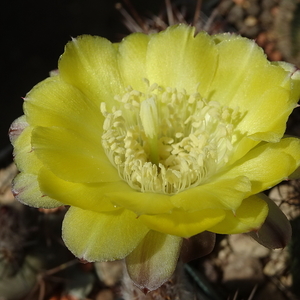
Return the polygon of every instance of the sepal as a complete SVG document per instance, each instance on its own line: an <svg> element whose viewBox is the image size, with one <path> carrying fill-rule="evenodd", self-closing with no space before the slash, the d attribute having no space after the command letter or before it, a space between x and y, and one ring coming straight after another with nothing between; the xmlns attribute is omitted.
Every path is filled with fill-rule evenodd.
<svg viewBox="0 0 300 300"><path fill-rule="evenodd" d="M267 202L269 208L269 212L267 217L265 221L261 227L257 230L246 233L249 235L259 243L268 248L274 249L279 248L284 248L288 244L291 239L292 231L290 223L283 212L280 209L272 200L263 194L258 195Z"/></svg>

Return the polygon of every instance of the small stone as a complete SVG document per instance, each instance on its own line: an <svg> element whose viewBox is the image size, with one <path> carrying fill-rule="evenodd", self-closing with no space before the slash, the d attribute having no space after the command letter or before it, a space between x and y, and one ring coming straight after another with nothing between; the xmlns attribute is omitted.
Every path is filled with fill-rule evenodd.
<svg viewBox="0 0 300 300"><path fill-rule="evenodd" d="M245 6L246 1L244 0L233 0L234 3L239 6Z"/></svg>
<svg viewBox="0 0 300 300"><path fill-rule="evenodd" d="M266 45L268 40L268 37L266 32L262 32L257 36L256 41L256 43L260 46L262 47Z"/></svg>
<svg viewBox="0 0 300 300"><path fill-rule="evenodd" d="M99 278L105 285L110 287L115 285L120 279L122 275L123 266L123 262L119 261L114 261L110 262L101 262L95 263L95 269L97 274Z"/></svg>
<svg viewBox="0 0 300 300"><path fill-rule="evenodd" d="M240 28L240 33L250 38L255 38L258 34L261 29L260 28L259 24L257 24L253 26L248 26L244 23Z"/></svg>
<svg viewBox="0 0 300 300"><path fill-rule="evenodd" d="M279 50L275 50L269 55L269 59L272 61L279 61L283 60L283 58L282 54Z"/></svg>
<svg viewBox="0 0 300 300"><path fill-rule="evenodd" d="M218 259L222 261L226 260L227 256L228 258L229 252L228 248L226 248L221 250L220 250L218 254Z"/></svg>
<svg viewBox="0 0 300 300"><path fill-rule="evenodd" d="M109 289L105 289L101 290L98 294L97 293L96 300L114 300L114 296L113 292Z"/></svg>
<svg viewBox="0 0 300 300"><path fill-rule="evenodd" d="M248 236L240 234L235 234L237 235L233 235L229 236L229 243L231 247L231 248L235 253L256 258L263 258L268 256L270 252L270 250L259 244L254 240Z"/></svg>
<svg viewBox="0 0 300 300"><path fill-rule="evenodd" d="M292 181L285 184L282 184L273 188L270 192L269 194L269 198L273 200L280 208L290 221L291 220L295 219L300 216L299 201L299 196L297 191L296 193L297 186L293 186L296 185L296 181L294 182Z"/></svg>
<svg viewBox="0 0 300 300"><path fill-rule="evenodd" d="M244 19L244 11L242 7L237 5L233 7L228 14L228 16L227 18L230 23L236 24L240 21Z"/></svg>
<svg viewBox="0 0 300 300"><path fill-rule="evenodd" d="M270 12L271 11L265 10L267 11L263 11L260 16L260 20L265 29L269 26L273 26L272 25L274 21L274 19Z"/></svg>
<svg viewBox="0 0 300 300"><path fill-rule="evenodd" d="M249 4L247 8L246 6L246 11L249 15L253 16L257 16L259 15L261 11L261 7L256 3L251 3L250 6Z"/></svg>
<svg viewBox="0 0 300 300"><path fill-rule="evenodd" d="M245 20L245 22L244 20L246 26L251 27L255 26L258 22L258 19L253 16L248 16Z"/></svg>
<svg viewBox="0 0 300 300"><path fill-rule="evenodd" d="M293 278L292 274L288 274L285 276L281 276L280 279L281 283L285 286L290 288L291 287L292 287L293 282Z"/></svg>
<svg viewBox="0 0 300 300"><path fill-rule="evenodd" d="M255 285L263 283L264 277L262 269L262 266L258 258L248 257L241 254L232 254L228 257L228 265L224 266L223 275L223 282L226 287L233 291L239 290L239 292L244 293L250 293Z"/></svg>
<svg viewBox="0 0 300 300"><path fill-rule="evenodd" d="M226 14L227 14L229 10L233 7L234 4L233 1L229 0L223 0L225 1L221 1L218 7L218 11L221 15Z"/></svg>
<svg viewBox="0 0 300 300"><path fill-rule="evenodd" d="M273 250L271 253L270 260L265 266L263 271L265 275L271 277L277 275L275 276L279 276L284 273L285 273L287 266L287 262L289 258L288 250L286 248L282 250Z"/></svg>
<svg viewBox="0 0 300 300"><path fill-rule="evenodd" d="M288 298L286 297L288 296L281 292L277 285L272 282L267 282L266 284L262 285L262 286L255 295L255 300L264 300L268 299L277 300L284 300L289 299L293 300L290 298ZM296 300L296 299L292 299L294 300Z"/></svg>
<svg viewBox="0 0 300 300"><path fill-rule="evenodd" d="M17 170L16 165L13 163L6 168L0 170L0 203L3 204L9 204L13 202L14 202L14 197L11 190L11 186L13 178L17 175Z"/></svg>
<svg viewBox="0 0 300 300"><path fill-rule="evenodd" d="M216 264L210 263L212 262L208 259L204 259L202 262L203 271L206 277L207 278L208 278L210 282L217 282L219 278L219 274L215 265Z"/></svg>
<svg viewBox="0 0 300 300"><path fill-rule="evenodd" d="M273 6L274 7L276 3L274 0L263 0L265 1L261 1L262 6L263 8L263 10L271 10Z"/></svg>

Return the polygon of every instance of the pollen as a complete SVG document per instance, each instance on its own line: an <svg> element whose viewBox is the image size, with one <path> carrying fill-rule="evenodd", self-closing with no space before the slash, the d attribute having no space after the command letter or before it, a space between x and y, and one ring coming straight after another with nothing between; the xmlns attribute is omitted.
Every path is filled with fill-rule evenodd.
<svg viewBox="0 0 300 300"><path fill-rule="evenodd" d="M203 183L213 174L224 166L228 161L233 150L234 132L234 126L238 121L239 115L238 108L233 109L222 105L218 102L205 100L196 89L194 93L189 94L184 90L180 91L172 87L163 88L155 83L150 86L149 81L145 79L147 87L147 92L138 91L128 87L123 95L116 95L114 100L115 104L111 111L107 110L105 103L101 103L101 111L105 119L103 127L102 144L109 159L118 170L120 177L124 180L133 188L142 192L173 194Z"/></svg>

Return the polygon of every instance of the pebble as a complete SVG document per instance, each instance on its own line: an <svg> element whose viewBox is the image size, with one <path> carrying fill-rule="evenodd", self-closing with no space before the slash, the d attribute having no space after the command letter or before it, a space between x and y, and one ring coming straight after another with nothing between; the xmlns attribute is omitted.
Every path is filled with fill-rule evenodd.
<svg viewBox="0 0 300 300"><path fill-rule="evenodd" d="M244 255L240 254L231 254L228 258L228 264L224 266L223 273L223 282L226 287L233 291L237 290L242 293L250 293L254 286L263 282L264 278L262 270L262 266L259 259L252 257L248 257Z"/></svg>
<svg viewBox="0 0 300 300"><path fill-rule="evenodd" d="M241 255L254 257L255 258L263 258L268 256L270 252L270 250L259 244L249 236L241 234L235 234L237 235L233 235L229 236L229 243L231 248L233 252Z"/></svg>

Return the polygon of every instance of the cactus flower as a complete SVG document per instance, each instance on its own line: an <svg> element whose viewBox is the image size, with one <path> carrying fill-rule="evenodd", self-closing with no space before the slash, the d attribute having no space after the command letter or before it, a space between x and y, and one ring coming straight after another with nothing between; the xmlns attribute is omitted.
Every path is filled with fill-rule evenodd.
<svg viewBox="0 0 300 300"><path fill-rule="evenodd" d="M260 193L287 178L298 169L300 162L300 141L296 138L284 136L287 118L296 106L300 93L300 72L293 66L283 62L269 63L261 49L251 40L232 34L219 34L211 36L204 32L195 35L195 28L179 24L157 34L147 35L135 32L116 45L101 37L83 35L68 43L58 65L58 71L34 87L27 95L24 102L24 115L11 124L10 135L14 148L15 161L20 172L14 180L13 191L21 202L34 207L52 208L64 205L70 206L63 221L63 238L68 248L77 256L89 261L109 261L125 258L129 274L137 286L144 290L155 290L171 276L176 266L183 240L205 232L228 234L258 231L268 216L268 204Z"/></svg>

